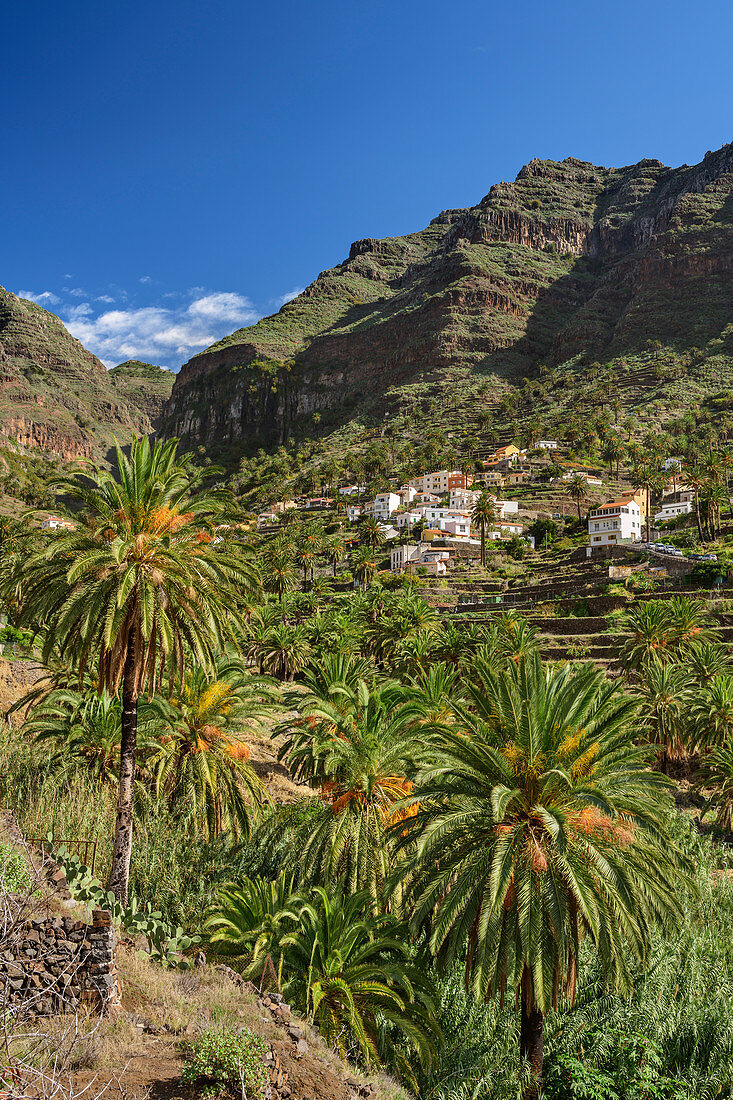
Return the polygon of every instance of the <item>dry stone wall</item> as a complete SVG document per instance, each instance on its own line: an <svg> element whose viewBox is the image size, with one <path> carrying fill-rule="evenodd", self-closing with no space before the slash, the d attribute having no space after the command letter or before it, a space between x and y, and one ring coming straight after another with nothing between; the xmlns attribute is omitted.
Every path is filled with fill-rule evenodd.
<svg viewBox="0 0 733 1100"><path fill-rule="evenodd" d="M16 925L0 944L0 996L4 1009L15 1015L47 1015L75 1011L82 1005L87 1004L96 1011L104 1011L120 1001L118 974L115 959L116 935L108 912L94 911L91 925L68 917L50 916L31 916Z"/></svg>

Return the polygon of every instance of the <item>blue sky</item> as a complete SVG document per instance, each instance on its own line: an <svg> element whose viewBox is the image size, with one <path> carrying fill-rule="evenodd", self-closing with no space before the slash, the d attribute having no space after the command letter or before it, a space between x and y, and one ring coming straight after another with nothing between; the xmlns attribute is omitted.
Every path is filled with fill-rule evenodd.
<svg viewBox="0 0 733 1100"><path fill-rule="evenodd" d="M108 366L133 355L175 368L211 341L278 308L282 301L345 257L352 239L403 233L422 227L443 208L475 204L498 180L511 179L530 158L575 156L612 166L654 156L669 164L691 163L733 138L733 84L730 61L733 9L730 0L579 2L575 0L419 0L251 3L246 0L119 0L114 4L26 0L3 11L3 57L0 69L0 220L0 283L55 310Z"/></svg>

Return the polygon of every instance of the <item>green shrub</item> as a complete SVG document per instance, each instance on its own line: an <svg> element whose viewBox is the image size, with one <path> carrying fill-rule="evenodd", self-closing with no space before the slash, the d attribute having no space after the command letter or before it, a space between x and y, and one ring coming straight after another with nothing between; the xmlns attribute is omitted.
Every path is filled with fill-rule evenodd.
<svg viewBox="0 0 733 1100"><path fill-rule="evenodd" d="M28 892L32 884L32 875L27 861L22 852L11 845L6 843L0 843L0 884L5 892L22 895Z"/></svg>
<svg viewBox="0 0 733 1100"><path fill-rule="evenodd" d="M254 1099L263 1097L270 1076L262 1059L268 1048L264 1041L245 1028L238 1032L225 1028L205 1032L190 1043L182 1076L183 1082L202 1085L201 1092L202 1097L213 1098L228 1094Z"/></svg>

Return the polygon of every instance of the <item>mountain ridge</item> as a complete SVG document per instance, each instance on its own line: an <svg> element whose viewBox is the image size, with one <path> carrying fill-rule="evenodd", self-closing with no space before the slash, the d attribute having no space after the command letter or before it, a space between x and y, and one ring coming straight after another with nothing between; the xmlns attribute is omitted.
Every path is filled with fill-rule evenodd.
<svg viewBox="0 0 733 1100"><path fill-rule="evenodd" d="M151 433L172 387L173 374L165 371L169 379L157 380L148 394L137 370L126 363L109 372L102 362L69 333L60 318L37 304L0 287L0 433L25 448L47 452L66 460L82 457L99 459L106 453L114 437L125 443L136 433Z"/></svg>
<svg viewBox="0 0 733 1100"><path fill-rule="evenodd" d="M733 265L733 143L693 164L672 169L651 158L614 170L570 158L560 162L533 160L522 168L513 183L496 183L475 207L443 211L422 230L382 240L366 238L352 243L346 260L323 273L276 314L222 339L183 365L163 415L162 430L191 444L274 447L293 435L331 430L354 415L381 416L414 385L447 383L453 371L466 371L466 385L489 384L492 401L523 378L538 376L540 366L641 355L650 338L677 355L724 335L732 309L726 284Z"/></svg>

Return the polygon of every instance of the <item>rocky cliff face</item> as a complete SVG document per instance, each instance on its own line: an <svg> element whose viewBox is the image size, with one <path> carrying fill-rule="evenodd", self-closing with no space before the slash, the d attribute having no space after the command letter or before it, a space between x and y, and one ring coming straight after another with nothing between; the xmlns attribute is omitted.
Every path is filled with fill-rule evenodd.
<svg viewBox="0 0 733 1100"><path fill-rule="evenodd" d="M153 430L157 429L164 406L171 394L175 377L174 373L162 367L135 360L129 360L110 370L109 377L115 388L131 408L136 410L148 420Z"/></svg>
<svg viewBox="0 0 733 1100"><path fill-rule="evenodd" d="M610 360L637 350L652 338L672 347L699 346L719 337L730 322L733 251L733 145L727 145L695 166L670 169L654 159L610 170L570 158L560 163L535 160L522 169L514 182L496 184L475 208L443 211L426 229L403 237L354 242L344 263L323 273L280 312L213 345L181 368L163 416L163 430L193 443L275 445L319 416L323 424L338 424L356 413L382 413L402 388L427 379L440 385L457 366L502 385L535 372L539 363L559 363L577 356Z"/></svg>
<svg viewBox="0 0 733 1100"><path fill-rule="evenodd" d="M66 330L60 319L34 303L18 297L0 287L0 434L12 439L24 447L44 450L65 459L80 457L99 457L107 450L113 437L126 441L135 432L149 433L172 384L171 372L160 372L166 378L155 380L150 397L142 392L145 388L138 372L123 364L115 375Z"/></svg>

